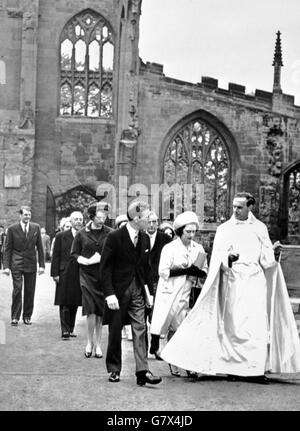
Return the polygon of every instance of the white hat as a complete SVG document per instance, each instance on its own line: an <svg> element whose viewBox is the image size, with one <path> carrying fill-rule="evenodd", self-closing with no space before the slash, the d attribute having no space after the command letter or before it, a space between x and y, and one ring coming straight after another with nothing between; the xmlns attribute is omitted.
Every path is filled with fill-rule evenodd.
<svg viewBox="0 0 300 431"><path fill-rule="evenodd" d="M129 221L128 220L127 216L126 214L122 214L118 216L117 216L115 220L115 223L117 227L121 224L121 223Z"/></svg>
<svg viewBox="0 0 300 431"><path fill-rule="evenodd" d="M185 211L177 216L174 221L173 226L173 227L175 231L181 227L185 226L192 223L196 224L198 230L199 228L199 223L197 215L194 212L190 211Z"/></svg>

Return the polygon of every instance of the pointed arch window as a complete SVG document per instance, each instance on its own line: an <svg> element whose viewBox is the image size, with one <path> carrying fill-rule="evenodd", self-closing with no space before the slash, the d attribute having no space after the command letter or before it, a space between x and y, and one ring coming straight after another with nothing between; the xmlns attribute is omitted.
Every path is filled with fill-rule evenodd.
<svg viewBox="0 0 300 431"><path fill-rule="evenodd" d="M231 178L231 167L230 156L226 144L219 132L209 124L201 119L196 119L183 127L174 137L171 141L165 154L163 169L163 182L171 187L177 184L181 190L180 196L179 209L190 209L196 212L200 217L200 221L206 223L220 223L229 217L230 198L229 194ZM173 219L176 215L178 211L173 201L170 206L170 211L169 218ZM188 203L191 206L187 207L187 185L191 185L191 198ZM202 210L199 215L199 199L201 199Z"/></svg>
<svg viewBox="0 0 300 431"><path fill-rule="evenodd" d="M288 238L294 243L293 239L299 241L300 231L300 163L290 171L286 177L287 196L288 196L287 203L288 201Z"/></svg>
<svg viewBox="0 0 300 431"><path fill-rule="evenodd" d="M91 10L86 10L72 18L66 25L63 30L60 39L60 65L61 71L60 94L60 115L65 116L79 116L112 118L113 112L112 106L113 88L114 46L114 42L113 33L110 25L102 16Z"/></svg>

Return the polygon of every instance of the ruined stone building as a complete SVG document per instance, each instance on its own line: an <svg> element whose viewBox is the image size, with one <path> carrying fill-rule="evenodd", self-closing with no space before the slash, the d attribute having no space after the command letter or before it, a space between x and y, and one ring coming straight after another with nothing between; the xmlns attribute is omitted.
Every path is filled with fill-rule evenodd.
<svg viewBox="0 0 300 431"><path fill-rule="evenodd" d="M163 218L172 219L184 201L184 209L193 208L199 216L204 237L210 242L217 225L230 216L233 193L247 189L257 197L256 215L269 226L272 237L293 243L299 243L300 161L300 107L294 105L294 97L283 93L281 86L282 53L280 32L275 42L273 92L256 90L254 95L247 95L243 85L230 82L227 89L218 88L218 79L203 76L200 83L183 82L164 75L163 65L148 62L139 57L139 25L142 5L140 0L0 0L0 224L7 225L16 219L20 204L31 204L34 219L53 234L57 221L72 210L85 207L92 200L109 199L118 212L124 211L124 201L138 195L148 198ZM165 208L166 196L158 188L160 184L174 185L175 195L171 194L170 205Z"/></svg>

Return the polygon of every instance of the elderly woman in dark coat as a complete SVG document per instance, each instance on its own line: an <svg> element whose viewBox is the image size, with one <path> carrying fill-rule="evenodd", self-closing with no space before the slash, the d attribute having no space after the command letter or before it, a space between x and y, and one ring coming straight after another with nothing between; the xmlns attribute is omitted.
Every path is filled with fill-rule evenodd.
<svg viewBox="0 0 300 431"><path fill-rule="evenodd" d="M108 234L112 229L104 225L109 208L109 204L102 202L89 206L88 211L91 220L75 237L72 248L71 255L76 258L80 266L79 272L80 274L80 283L82 294L82 314L87 316L87 344L84 353L87 358L91 357L94 349L95 357L100 358L103 356L101 349L102 319L104 304L104 296L99 281L99 268L102 250L104 242Z"/></svg>

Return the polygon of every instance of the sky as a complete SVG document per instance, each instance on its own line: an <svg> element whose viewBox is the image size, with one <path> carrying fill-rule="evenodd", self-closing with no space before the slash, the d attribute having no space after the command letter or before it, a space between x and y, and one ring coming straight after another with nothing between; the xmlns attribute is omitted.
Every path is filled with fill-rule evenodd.
<svg viewBox="0 0 300 431"><path fill-rule="evenodd" d="M258 89L271 92L273 88L273 61L277 30L281 31L283 62L281 84L283 92L295 96L295 104L300 105L300 0L142 0L142 12L140 24L140 37L139 52L142 60L162 64L166 76L194 83L201 82L201 76L208 76L218 79L219 87L227 89L229 82L244 85L248 95Z"/></svg>

